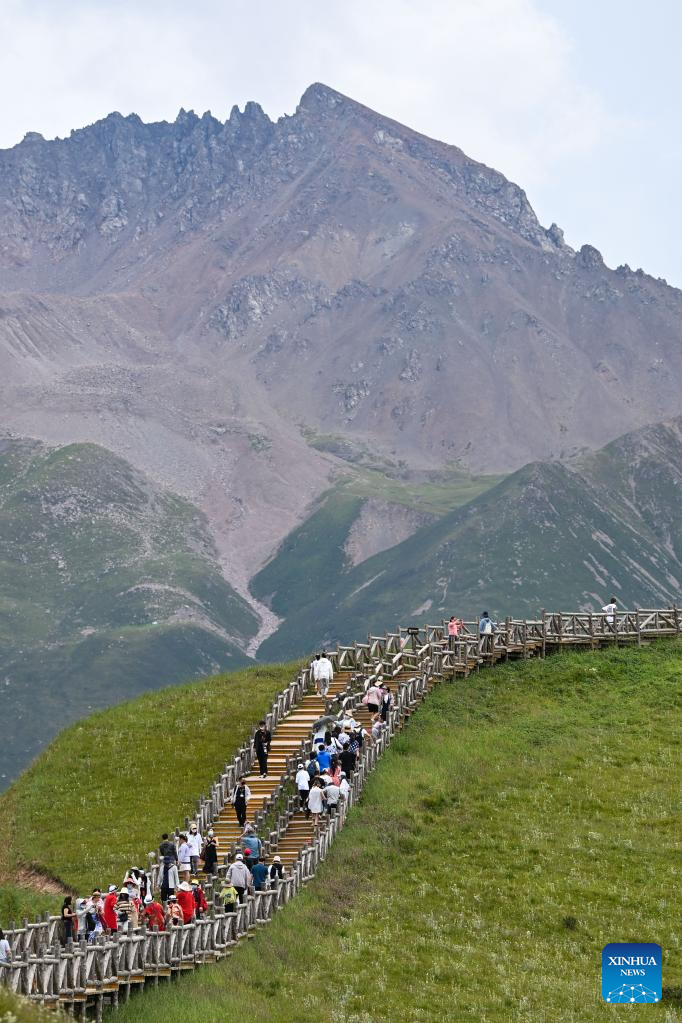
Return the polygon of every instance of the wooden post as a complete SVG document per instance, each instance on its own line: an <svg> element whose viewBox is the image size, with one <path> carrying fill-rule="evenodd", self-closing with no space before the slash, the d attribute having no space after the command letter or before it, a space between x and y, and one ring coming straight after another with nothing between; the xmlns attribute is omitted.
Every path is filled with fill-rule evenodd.
<svg viewBox="0 0 682 1023"><path fill-rule="evenodd" d="M638 606L635 609L635 624L637 639L637 644L640 648L642 644L641 631L640 612Z"/></svg>
<svg viewBox="0 0 682 1023"><path fill-rule="evenodd" d="M542 655L543 660L546 656L547 625L546 618L546 610L547 609L543 608L541 613L542 623Z"/></svg>

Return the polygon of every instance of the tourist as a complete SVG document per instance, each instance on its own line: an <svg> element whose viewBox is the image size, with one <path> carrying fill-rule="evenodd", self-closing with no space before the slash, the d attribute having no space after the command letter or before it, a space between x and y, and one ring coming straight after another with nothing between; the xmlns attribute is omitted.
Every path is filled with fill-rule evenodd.
<svg viewBox="0 0 682 1023"><path fill-rule="evenodd" d="M60 915L60 940L62 945L66 945L68 941L72 941L76 932L77 923L75 913L72 906L73 898L70 894L64 897Z"/></svg>
<svg viewBox="0 0 682 1023"><path fill-rule="evenodd" d="M192 874L196 874L199 868L199 862L202 850L203 840L196 823L193 823L190 827L190 831L187 839L187 843L189 847L190 857L190 868Z"/></svg>
<svg viewBox="0 0 682 1023"><path fill-rule="evenodd" d="M191 884L193 897L195 902L195 912L197 919L201 919L203 915L208 909L208 905L203 888L199 882L198 878L192 878Z"/></svg>
<svg viewBox="0 0 682 1023"><path fill-rule="evenodd" d="M241 775L231 795L231 801L234 806L238 822L241 827L245 826L247 814L247 805L251 797L251 792L245 781L245 776Z"/></svg>
<svg viewBox="0 0 682 1023"><path fill-rule="evenodd" d="M164 833L162 836L162 840L159 847L159 856L161 861L165 857L172 857L177 863L177 849L175 843L169 839L168 833Z"/></svg>
<svg viewBox="0 0 682 1023"><path fill-rule="evenodd" d="M359 744L353 738L353 734L350 728L346 729L347 742L341 755L340 759L342 770L349 779L356 765L357 755L359 748Z"/></svg>
<svg viewBox="0 0 682 1023"><path fill-rule="evenodd" d="M118 899L118 889L116 885L110 885L104 901L102 914L104 925L109 933L116 933L118 929L118 919L116 913L116 907Z"/></svg>
<svg viewBox="0 0 682 1023"><path fill-rule="evenodd" d="M310 777L303 763L299 762L295 778L295 782L298 793L301 809L306 811L306 816L310 816L307 809L308 794L310 786Z"/></svg>
<svg viewBox="0 0 682 1023"><path fill-rule="evenodd" d="M331 761L331 756L322 743L317 746L316 758L320 773L321 773L330 767Z"/></svg>
<svg viewBox="0 0 682 1023"><path fill-rule="evenodd" d="M182 926L184 922L184 914L175 894L172 894L168 896L166 915L166 925L175 926Z"/></svg>
<svg viewBox="0 0 682 1023"><path fill-rule="evenodd" d="M85 934L87 941L92 942L104 929L103 911L104 905L100 889L97 888L93 890L90 899L86 902L85 925Z"/></svg>
<svg viewBox="0 0 682 1023"><path fill-rule="evenodd" d="M316 827L319 823L320 817L324 807L324 792L320 780L316 778L313 783L309 791L308 804L309 810L313 817L313 822Z"/></svg>
<svg viewBox="0 0 682 1023"><path fill-rule="evenodd" d="M165 855L160 865L160 889L162 902L166 902L172 893L173 895L179 886L180 880L176 858Z"/></svg>
<svg viewBox="0 0 682 1023"><path fill-rule="evenodd" d="M478 648L479 654L488 653L492 653L492 635L496 630L496 626L490 617L488 611L484 611L479 622L479 644Z"/></svg>
<svg viewBox="0 0 682 1023"><path fill-rule="evenodd" d="M330 818L333 818L337 810L340 797L340 787L337 785L330 779L324 790L327 811L329 814Z"/></svg>
<svg viewBox="0 0 682 1023"><path fill-rule="evenodd" d="M389 685L384 685L383 688L382 698L380 706L380 712L382 722L387 722L390 711L393 704L393 698Z"/></svg>
<svg viewBox="0 0 682 1023"><path fill-rule="evenodd" d="M240 839L246 865L250 870L260 857L262 848L262 844L255 831L253 825L247 824L243 834Z"/></svg>
<svg viewBox="0 0 682 1023"><path fill-rule="evenodd" d="M191 858L190 847L187 840L187 836L184 832L179 834L178 854L178 869L181 881L188 881L191 874Z"/></svg>
<svg viewBox="0 0 682 1023"><path fill-rule="evenodd" d="M372 722L371 735L374 742L378 741L383 733L385 727L385 723L381 718L380 712L374 715Z"/></svg>
<svg viewBox="0 0 682 1023"><path fill-rule="evenodd" d="M152 898L151 894L148 894L145 899L144 912L145 921L148 928L153 929L155 926L160 931L165 931L165 917L163 908L157 901Z"/></svg>
<svg viewBox="0 0 682 1023"><path fill-rule="evenodd" d="M266 727L266 721L260 721L254 736L254 744L256 756L258 760L261 777L265 778L267 774L268 756L272 739L271 732Z"/></svg>
<svg viewBox="0 0 682 1023"><path fill-rule="evenodd" d="M83 898L78 898L75 905L76 927L76 933L79 937L86 936L87 899Z"/></svg>
<svg viewBox="0 0 682 1023"><path fill-rule="evenodd" d="M324 651L318 660L316 658L315 667L315 678L317 695L326 697L331 683L333 680L333 667L332 663Z"/></svg>
<svg viewBox="0 0 682 1023"><path fill-rule="evenodd" d="M223 901L224 908L226 912L235 912L239 898L237 890L231 882L226 878L224 883L220 891L219 896Z"/></svg>
<svg viewBox="0 0 682 1023"><path fill-rule="evenodd" d="M275 855L272 862L269 873L270 881L271 886L279 880L283 880L284 869L279 855Z"/></svg>
<svg viewBox="0 0 682 1023"><path fill-rule="evenodd" d="M138 926L139 918L137 907L134 901L130 896L127 890L122 890L119 895L116 907L119 933L126 933L134 929Z"/></svg>
<svg viewBox="0 0 682 1023"><path fill-rule="evenodd" d="M228 869L227 874L227 878L231 884L233 884L237 892L240 904L245 902L246 892L252 881L251 873L244 862L243 854L239 853L235 856L235 860Z"/></svg>
<svg viewBox="0 0 682 1023"><path fill-rule="evenodd" d="M186 925L194 919L195 913L195 901L191 886L188 881L182 880L176 893L176 900L182 911L183 921Z"/></svg>
<svg viewBox="0 0 682 1023"><path fill-rule="evenodd" d="M383 690L381 685L376 682L369 687L362 700L371 716L378 713L383 697Z"/></svg>
<svg viewBox="0 0 682 1023"><path fill-rule="evenodd" d="M615 596L611 596L610 601L602 607L602 610L605 614L605 619L611 629L614 630L615 622L616 620L617 604Z"/></svg>
<svg viewBox="0 0 682 1023"><path fill-rule="evenodd" d="M318 763L316 750L313 750L310 755L310 758L307 763L306 767L311 783L320 773L320 767Z"/></svg>
<svg viewBox="0 0 682 1023"><path fill-rule="evenodd" d="M216 873L218 857L216 838L215 840L213 829L209 828L203 847L202 854L204 865L204 871L209 877Z"/></svg>
<svg viewBox="0 0 682 1023"><path fill-rule="evenodd" d="M341 772L341 778L339 784L340 794L340 798L346 801L348 801L350 797L351 788L349 783L345 772Z"/></svg>
<svg viewBox="0 0 682 1023"><path fill-rule="evenodd" d="M459 634L464 624L462 619L458 619L455 615L452 615L449 620L447 625L448 643L450 650L455 650Z"/></svg>
<svg viewBox="0 0 682 1023"><path fill-rule="evenodd" d="M262 861L258 861L251 869L254 888L255 891L263 891L267 888L268 874L268 868Z"/></svg>
<svg viewBox="0 0 682 1023"><path fill-rule="evenodd" d="M12 959L12 950L9 942L5 937L4 932L0 928L0 966L7 966L11 965Z"/></svg>

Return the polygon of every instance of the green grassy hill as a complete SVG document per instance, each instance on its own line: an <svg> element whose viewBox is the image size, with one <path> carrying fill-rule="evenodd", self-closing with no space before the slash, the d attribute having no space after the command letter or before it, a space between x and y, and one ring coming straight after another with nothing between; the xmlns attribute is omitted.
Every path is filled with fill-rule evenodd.
<svg viewBox="0 0 682 1023"><path fill-rule="evenodd" d="M590 1023L613 1018L613 1010L600 1000L600 950L607 941L657 941L664 949L665 1023L682 1019L682 965L679 954L678 913L680 808L677 764L682 746L682 640L642 648L556 656L544 662L517 662L437 687L384 757L314 882L251 941L240 944L229 960L137 996L116 1014L121 1023L213 1023L246 1015L256 1023L298 1023L303 1018L343 1018L351 1023L408 1023L450 1020ZM59 786L79 737L75 727L66 731L0 802L1 833L16 836L14 868L34 850L40 865L82 888L126 867L132 850L152 846L160 829L180 816L240 740L245 729L230 727L236 713L253 722L292 668L210 682L202 703L202 683L187 688L179 704L150 704L154 695L130 703L110 746L103 746L115 710L81 723L84 748L67 783ZM633 1005L628 1018L645 1019L655 1010ZM113 763L118 742L126 754ZM134 812L143 791L144 814Z"/></svg>
<svg viewBox="0 0 682 1023"><path fill-rule="evenodd" d="M274 591L279 614L287 616L281 627L258 650L262 660L290 657L296 652L386 629L387 624L433 622L455 613L474 619L485 608L502 617L511 610L535 618L542 606L600 608L613 592L627 606L653 607L682 602L682 521L679 514L679 496L682 489L682 419L626 435L597 453L567 462L537 463L526 467L406 539L349 570L332 572L306 591L284 586L294 572L297 548L286 545L253 582L263 597ZM316 558L325 549L317 523ZM335 531L329 530L330 544L339 547Z"/></svg>
<svg viewBox="0 0 682 1023"><path fill-rule="evenodd" d="M152 689L247 663L243 648L259 625L250 607L224 580L206 523L196 507L157 487L121 459L94 445L74 445L52 450L32 441L2 440L0 450L0 716L11 723L0 749L0 788L16 775L61 727L91 711Z"/></svg>
<svg viewBox="0 0 682 1023"><path fill-rule="evenodd" d="M269 709L275 695L287 686L297 672L296 664L246 668L241 671L151 693L89 717L67 728L0 798L0 926L11 918L20 919L24 913L57 908L55 897L38 892L44 879L55 879L77 894L89 894L93 886L120 882L126 869L141 862L149 851L157 847L160 833L180 825L247 737L258 718ZM26 876L36 882L26 887Z"/></svg>
<svg viewBox="0 0 682 1023"><path fill-rule="evenodd" d="M664 1009L667 1023L682 1019L682 986L678 918L680 808L677 765L682 745L682 642L645 649L559 656L544 662L518 663L438 688L383 759L316 879L269 927L238 947L228 961L136 998L117 1015L121 1023L188 1023L247 1018L255 1023L300 1023L301 1019L343 1018L350 1023L439 1023L443 1020L542 1023L612 1020L614 1010L601 1000L601 949L607 941L658 941L664 951ZM631 1006L628 1019L649 1019L654 1011L650 1006Z"/></svg>

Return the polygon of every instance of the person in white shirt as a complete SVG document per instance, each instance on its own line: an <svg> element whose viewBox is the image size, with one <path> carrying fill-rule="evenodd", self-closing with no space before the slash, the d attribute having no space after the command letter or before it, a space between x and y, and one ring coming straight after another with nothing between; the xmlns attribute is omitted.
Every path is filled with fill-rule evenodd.
<svg viewBox="0 0 682 1023"><path fill-rule="evenodd" d="M189 847L190 855L191 872L194 876L198 871L200 858L203 845L203 840L196 824L192 824L190 828L190 832L187 838L187 843Z"/></svg>
<svg viewBox="0 0 682 1023"><path fill-rule="evenodd" d="M339 787L340 791L340 798L345 800L349 799L351 788L346 776L346 772L341 772L341 779Z"/></svg>
<svg viewBox="0 0 682 1023"><path fill-rule="evenodd" d="M308 771L302 762L299 762L295 781L299 797L301 809L306 811L306 815L308 815L308 809L307 807L310 784L310 776Z"/></svg>
<svg viewBox="0 0 682 1023"><path fill-rule="evenodd" d="M237 891L240 903L245 902L247 890L252 882L252 876L250 871L244 862L243 854L239 853L235 856L235 860L229 867L226 874L227 879L234 887Z"/></svg>
<svg viewBox="0 0 682 1023"><path fill-rule="evenodd" d="M10 943L5 937L3 932L0 928L0 966L9 966L12 961L12 953Z"/></svg>
<svg viewBox="0 0 682 1023"><path fill-rule="evenodd" d="M601 610L605 613L606 621L612 629L615 624L615 616L617 609L616 597L612 596L609 603L603 606Z"/></svg>
<svg viewBox="0 0 682 1023"><path fill-rule="evenodd" d="M316 685L317 694L323 696L327 695L331 681L333 681L333 667L331 662L324 652L314 663L314 677Z"/></svg>

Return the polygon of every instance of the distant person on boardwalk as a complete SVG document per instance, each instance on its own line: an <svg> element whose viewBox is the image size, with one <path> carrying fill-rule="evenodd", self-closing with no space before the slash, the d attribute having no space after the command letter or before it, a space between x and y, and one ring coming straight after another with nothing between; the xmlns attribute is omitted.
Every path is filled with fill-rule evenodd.
<svg viewBox="0 0 682 1023"><path fill-rule="evenodd" d="M240 839L245 862L248 868L252 870L252 865L258 861L261 855L262 848L262 844L255 831L253 825L247 823L243 834Z"/></svg>
<svg viewBox="0 0 682 1023"><path fill-rule="evenodd" d="M389 685L384 685L382 699L380 707L380 714L382 722L387 722L391 707L393 703L393 698Z"/></svg>
<svg viewBox="0 0 682 1023"><path fill-rule="evenodd" d="M611 629L615 629L615 624L617 608L617 604L615 596L611 596L610 601L601 608L605 615L605 619Z"/></svg>
<svg viewBox="0 0 682 1023"><path fill-rule="evenodd" d="M114 933L118 931L118 920L116 912L116 907L118 900L118 889L116 885L109 885L108 892L104 900L103 913L103 921L107 931Z"/></svg>
<svg viewBox="0 0 682 1023"><path fill-rule="evenodd" d="M262 862L260 861L255 863L251 869L254 887L254 891L264 891L266 888L268 877L268 867Z"/></svg>
<svg viewBox="0 0 682 1023"><path fill-rule="evenodd" d="M184 922L184 914L175 894L172 894L168 896L166 915L166 922L167 926L181 926Z"/></svg>
<svg viewBox="0 0 682 1023"><path fill-rule="evenodd" d="M356 765L357 753L359 749L359 745L353 737L353 732L349 726L346 730L348 740L340 756L342 770L349 779Z"/></svg>
<svg viewBox="0 0 682 1023"><path fill-rule="evenodd" d="M320 780L315 778L309 792L308 804L309 810L313 817L314 826L319 824L320 816L323 811L324 805L324 796L322 786Z"/></svg>
<svg viewBox="0 0 682 1023"><path fill-rule="evenodd" d="M74 898L70 895L66 895L63 901L60 914L60 940L62 945L66 945L67 942L74 939L76 931L75 921L76 919L72 904Z"/></svg>
<svg viewBox="0 0 682 1023"><path fill-rule="evenodd" d="M319 658L315 660L314 677L317 694L326 697L330 685L333 680L333 667L332 663L324 651Z"/></svg>
<svg viewBox="0 0 682 1023"><path fill-rule="evenodd" d="M351 789L345 772L341 772L341 777L339 785L340 791L340 796L342 800L348 801L350 796Z"/></svg>
<svg viewBox="0 0 682 1023"><path fill-rule="evenodd" d="M188 843L186 834L182 833L179 835L178 856L178 870L182 881L188 881L191 874L191 858L190 847Z"/></svg>
<svg viewBox="0 0 682 1023"><path fill-rule="evenodd" d="M184 923L187 924L194 920L196 907L195 901L191 886L187 881L182 881L176 893L176 900L182 911Z"/></svg>
<svg viewBox="0 0 682 1023"><path fill-rule="evenodd" d="M86 938L90 943L103 931L104 927L103 913L104 903L100 889L93 889L90 899L86 902L85 929Z"/></svg>
<svg viewBox="0 0 682 1023"><path fill-rule="evenodd" d="M164 856L160 864L159 881L162 902L166 902L171 894L175 894L179 886L180 880L176 859L170 856Z"/></svg>
<svg viewBox="0 0 682 1023"><path fill-rule="evenodd" d="M0 966L9 966L12 961L12 954L11 947L8 940L5 937L4 932L0 928Z"/></svg>
<svg viewBox="0 0 682 1023"><path fill-rule="evenodd" d="M192 892L195 902L195 913L197 918L201 920L208 909L208 905L204 891L198 879L199 878L192 878L191 884Z"/></svg>
<svg viewBox="0 0 682 1023"><path fill-rule="evenodd" d="M237 890L231 882L226 878L224 883L219 893L219 896L223 901L224 908L226 912L235 912L238 904L239 898Z"/></svg>
<svg viewBox="0 0 682 1023"><path fill-rule="evenodd" d="M295 781L300 803L300 808L306 811L306 816L309 815L307 810L308 794L310 786L310 775L302 762L299 762Z"/></svg>
<svg viewBox="0 0 682 1023"><path fill-rule="evenodd" d="M492 637L496 627L489 615L488 611L484 611L479 622L479 654L492 652Z"/></svg>
<svg viewBox="0 0 682 1023"><path fill-rule="evenodd" d="M274 886L278 880L282 880L284 871L280 855L274 855L269 874L271 886Z"/></svg>
<svg viewBox="0 0 682 1023"><path fill-rule="evenodd" d="M324 744L320 743L317 748L316 757L317 762L320 772L322 772L329 768L331 764L331 755L325 748Z"/></svg>
<svg viewBox="0 0 682 1023"><path fill-rule="evenodd" d="M449 650L455 650L460 632L463 626L463 620L459 619L453 614L448 621L447 629Z"/></svg>
<svg viewBox="0 0 682 1023"><path fill-rule="evenodd" d="M195 823L191 825L189 834L187 840L190 852L190 865L191 873L195 875L198 870L203 844L202 836L198 830L198 826Z"/></svg>
<svg viewBox="0 0 682 1023"><path fill-rule="evenodd" d="M203 847L202 854L204 865L204 871L206 875L211 876L216 873L218 856L217 851L217 844L214 835L213 829L209 828Z"/></svg>
<svg viewBox="0 0 682 1023"><path fill-rule="evenodd" d="M233 790L231 801L235 809L238 822L242 828L245 826L247 814L247 805L251 797L251 792L245 781L245 776L241 775L237 784Z"/></svg>
<svg viewBox="0 0 682 1023"><path fill-rule="evenodd" d="M160 932L165 930L165 917L163 907L149 895L145 899L144 914L147 927L151 930L156 926Z"/></svg>
<svg viewBox="0 0 682 1023"><path fill-rule="evenodd" d="M380 707L383 697L383 688L380 683L375 682L372 686L369 687L362 700L370 714L373 715L379 712Z"/></svg>
<svg viewBox="0 0 682 1023"><path fill-rule="evenodd" d="M255 750L259 765L261 777L265 778L267 774L268 756L270 749L272 738L270 730L267 729L265 721L261 721L255 734L254 741Z"/></svg>
<svg viewBox="0 0 682 1023"><path fill-rule="evenodd" d="M174 841L169 840L169 835L165 832L162 836L162 840L159 847L159 852L160 860L167 856L173 858L177 863L177 850Z"/></svg>
<svg viewBox="0 0 682 1023"><path fill-rule="evenodd" d="M246 892L252 881L251 873L244 862L243 854L239 853L235 856L235 860L229 867L226 875L227 879L236 889L240 903L245 903Z"/></svg>

